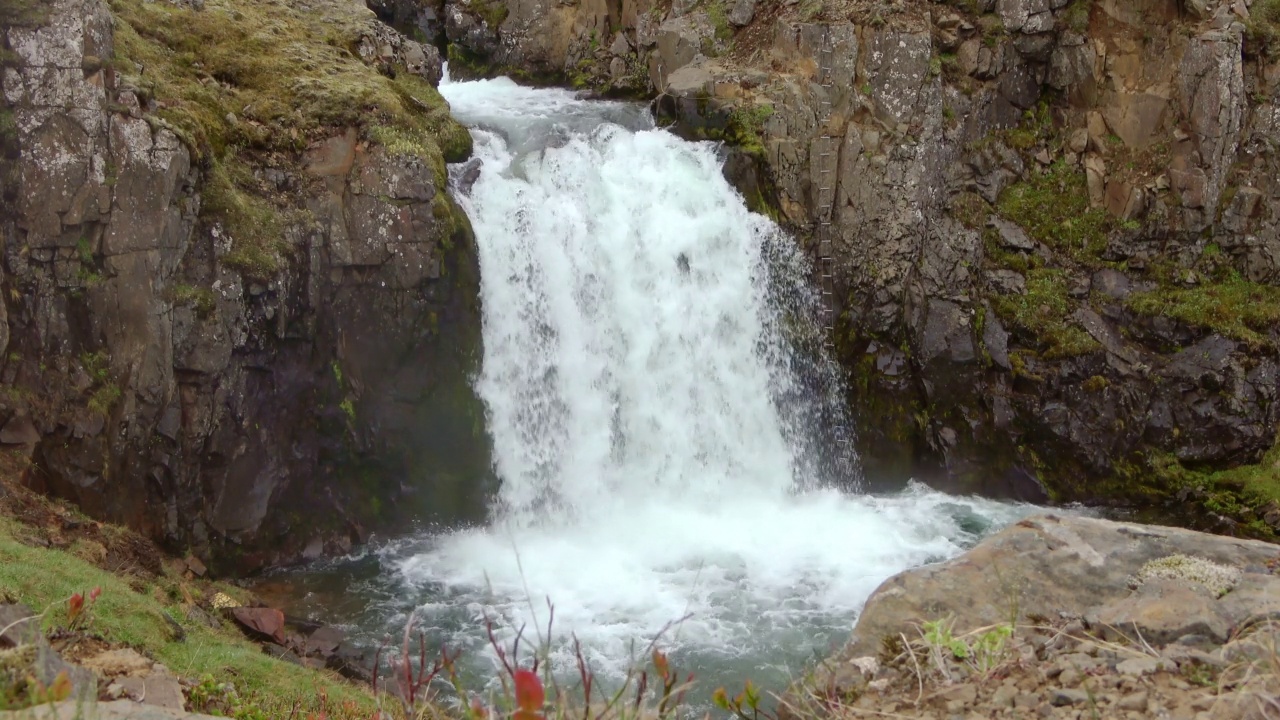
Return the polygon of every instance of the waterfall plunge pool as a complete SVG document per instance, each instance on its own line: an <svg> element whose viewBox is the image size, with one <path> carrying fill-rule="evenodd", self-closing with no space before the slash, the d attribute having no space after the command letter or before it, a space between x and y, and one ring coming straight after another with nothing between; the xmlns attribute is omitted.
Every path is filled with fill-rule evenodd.
<svg viewBox="0 0 1280 720"><path fill-rule="evenodd" d="M619 681L657 633L674 666L697 677L691 701L703 707L716 686L740 687L747 678L773 691L846 640L864 600L881 581L905 568L954 556L985 535L1034 510L1031 506L948 496L914 484L890 496L859 493L856 460L830 457L844 420L840 384L833 364L823 354L808 263L789 237L766 218L751 213L723 177L716 145L687 142L662 129L636 104L581 100L569 91L526 88L504 79L442 83L441 91L475 138L475 159L452 169L456 196L477 232L482 280L484 359L475 386L485 405L500 486L485 526L435 529L268 579L259 589L287 588L286 608L344 625L369 646L400 633L411 612L430 641L462 651L469 685L480 688L495 675L496 659L488 644L486 622L508 643L521 625L530 639L549 622L548 601L556 608L549 655L555 671L577 677L570 637L576 637L600 682Z"/></svg>

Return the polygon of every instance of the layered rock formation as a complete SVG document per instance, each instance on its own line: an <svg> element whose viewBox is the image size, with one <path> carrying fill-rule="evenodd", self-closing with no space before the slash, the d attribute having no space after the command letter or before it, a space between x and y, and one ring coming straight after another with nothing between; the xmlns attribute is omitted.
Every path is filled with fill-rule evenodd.
<svg viewBox="0 0 1280 720"><path fill-rule="evenodd" d="M1280 91L1280 8L1273 2L1046 0L756 3L711 1L606 6L509 3L496 28L460 3L447 6L487 32L483 44L456 33L449 41L497 69L536 67L605 91L617 91L617 77L602 70L639 51L660 107L689 135L725 139L757 158L757 172L735 171L749 201L794 228L817 258L830 256L838 318L835 330L870 478L927 477L955 487L1041 499L1151 502L1181 492L1212 511L1197 516L1214 527L1270 535L1280 523L1280 509L1260 483L1280 470L1255 465L1277 441L1280 325L1280 164L1275 153ZM1252 469L1224 475L1212 472L1241 464ZM533 38L569 38L533 48ZM589 56L573 51L588 40Z"/></svg>
<svg viewBox="0 0 1280 720"><path fill-rule="evenodd" d="M93 516L124 523L238 571L349 548L373 530L440 512L466 516L484 512L477 484L489 467L480 407L468 384L479 357L478 267L467 219L445 194L444 155L466 157L470 140L431 86L440 77L439 53L390 31L362 6L335 0L297 9L277 3L147 3L124 0L55 0L5 20L3 86L4 206L0 221L5 271L0 316L1 443L30 457L29 484L72 500Z"/></svg>

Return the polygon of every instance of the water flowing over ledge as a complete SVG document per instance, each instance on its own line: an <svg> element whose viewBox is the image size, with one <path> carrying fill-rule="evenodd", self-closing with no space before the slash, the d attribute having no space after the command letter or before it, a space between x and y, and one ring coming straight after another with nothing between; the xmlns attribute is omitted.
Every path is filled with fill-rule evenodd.
<svg viewBox="0 0 1280 720"><path fill-rule="evenodd" d="M916 484L890 497L859 494L857 469L831 463L828 429L841 411L842 393L832 365L821 353L808 263L790 238L768 219L750 212L723 176L716 144L688 142L657 128L640 105L580 100L568 91L524 88L504 79L441 84L455 114L473 129L477 157L451 170L456 195L474 224L482 272L484 363L476 385L485 404L500 485L486 526L432 533L390 544L376 555L377 572L352 588L375 600L361 622L393 628L415 607L438 639L486 662L485 618L495 619L504 633L547 624L546 599L555 604L557 637L552 640L553 661L570 670L569 633L580 638L594 670L605 678L619 678L639 650L670 621L689 616L662 641L677 662L710 686L781 678L845 641L863 601L882 580L907 567L952 556L1028 509L992 501L952 498Z"/></svg>

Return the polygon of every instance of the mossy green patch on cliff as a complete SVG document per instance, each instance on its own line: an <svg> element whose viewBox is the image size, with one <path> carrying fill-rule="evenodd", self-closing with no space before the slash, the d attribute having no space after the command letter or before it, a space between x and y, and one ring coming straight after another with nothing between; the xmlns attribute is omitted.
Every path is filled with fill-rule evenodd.
<svg viewBox="0 0 1280 720"><path fill-rule="evenodd" d="M506 3L502 0L470 0L464 3L464 7L476 15L490 28L496 30L505 21L509 12Z"/></svg>
<svg viewBox="0 0 1280 720"><path fill-rule="evenodd" d="M1064 271L1051 268L1029 268L1026 272L1026 294L993 296L991 302L996 312L1016 326L1032 333L1045 344L1043 356L1047 358L1066 357L1089 353L1100 349L1101 345L1079 326L1071 321L1072 304L1067 291L1067 277Z"/></svg>
<svg viewBox="0 0 1280 720"><path fill-rule="evenodd" d="M289 717L296 701L302 712L318 711L322 691L334 707L347 703L360 711L360 718L372 715L376 704L369 692L328 673L318 672L269 657L234 630L211 629L198 622L186 621L178 579L158 578L153 583L114 575L66 551L28 546L17 540L18 523L8 518L0 518L0 588L38 611L50 608L44 619L46 626L65 623L64 603L74 593L85 593L96 586L103 590L93 608L90 628L111 643L130 646L162 663L179 675L197 678L206 675L235 683L239 693L259 714L246 717ZM175 627L181 627L183 635L178 637Z"/></svg>
<svg viewBox="0 0 1280 720"><path fill-rule="evenodd" d="M950 214L967 228L976 230L983 227L986 223L991 211L990 205L978 194L966 191L955 194L951 199Z"/></svg>
<svg viewBox="0 0 1280 720"><path fill-rule="evenodd" d="M48 22L49 14L47 0L3 0L0 4L0 27L38 27Z"/></svg>
<svg viewBox="0 0 1280 720"><path fill-rule="evenodd" d="M1211 472L1200 471L1186 467L1173 456L1166 454L1154 454L1148 460L1156 478L1167 487L1194 490L1193 499L1206 510L1230 518L1238 523L1247 534L1264 539L1275 540L1278 535L1277 530L1263 518L1267 513L1280 511L1280 437L1277 437L1275 445L1263 455L1259 462Z"/></svg>
<svg viewBox="0 0 1280 720"><path fill-rule="evenodd" d="M1250 16L1246 23L1246 51L1253 51L1272 57L1280 56L1280 0L1256 0L1249 11Z"/></svg>
<svg viewBox="0 0 1280 720"><path fill-rule="evenodd" d="M1018 224L1033 238L1085 265L1096 265L1106 243L1111 220L1104 210L1090 208L1085 176L1082 170L1058 161L1044 171L1005 189L999 197L997 208L1002 216Z"/></svg>
<svg viewBox="0 0 1280 720"><path fill-rule="evenodd" d="M1266 333L1280 325L1280 287L1254 283L1236 276L1223 281L1182 288L1167 287L1147 292L1135 293L1126 299L1126 304L1135 311L1147 315L1172 317L1197 327L1205 328L1244 342L1255 348L1271 345Z"/></svg>
<svg viewBox="0 0 1280 720"><path fill-rule="evenodd" d="M116 20L116 66L122 76L121 86L135 88L143 98L155 100L155 119L174 130L190 148L197 163L208 171L209 192L201 214L222 224L234 242L228 261L252 275L275 273L289 245L283 239L284 209L298 204L275 196L256 181L250 168L266 156L293 158L312 141L332 136L347 127L392 129L408 151L430 157L433 163L463 158L471 151L468 131L450 117L447 104L427 81L404 70L384 74L356 54L373 21L363 4L324 0L301 7L283 0L208 0L201 12L171 3L142 0L108 0Z"/></svg>

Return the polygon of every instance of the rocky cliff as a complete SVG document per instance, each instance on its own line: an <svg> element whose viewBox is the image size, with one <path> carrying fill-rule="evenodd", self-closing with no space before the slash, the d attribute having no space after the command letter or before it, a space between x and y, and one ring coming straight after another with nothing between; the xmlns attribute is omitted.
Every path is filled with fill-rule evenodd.
<svg viewBox="0 0 1280 720"><path fill-rule="evenodd" d="M1280 5L1274 0L1028 0L731 2L505 3L501 12L483 11L474 1L443 6L450 52L480 70L524 72L613 93L644 83L685 133L730 141L757 162L730 164L749 201L793 228L808 245L834 299L838 350L871 479L916 475L957 487L1040 499L1139 502L1181 499L1209 526L1270 536L1280 522L1277 456L1263 457L1277 443L1280 325ZM639 65L648 71L639 82L626 70Z"/></svg>
<svg viewBox="0 0 1280 720"><path fill-rule="evenodd" d="M469 225L446 193L444 162L467 157L471 141L435 90L442 64L437 50L392 32L361 4L343 1L219 0L14 0L0 11L3 167L3 300L0 304L0 444L30 461L27 483L75 502L92 515L129 525L224 567L241 571L349 548L372 531L439 514L468 517L484 511L476 483L490 468L481 409L467 382L479 359L478 266Z"/></svg>

